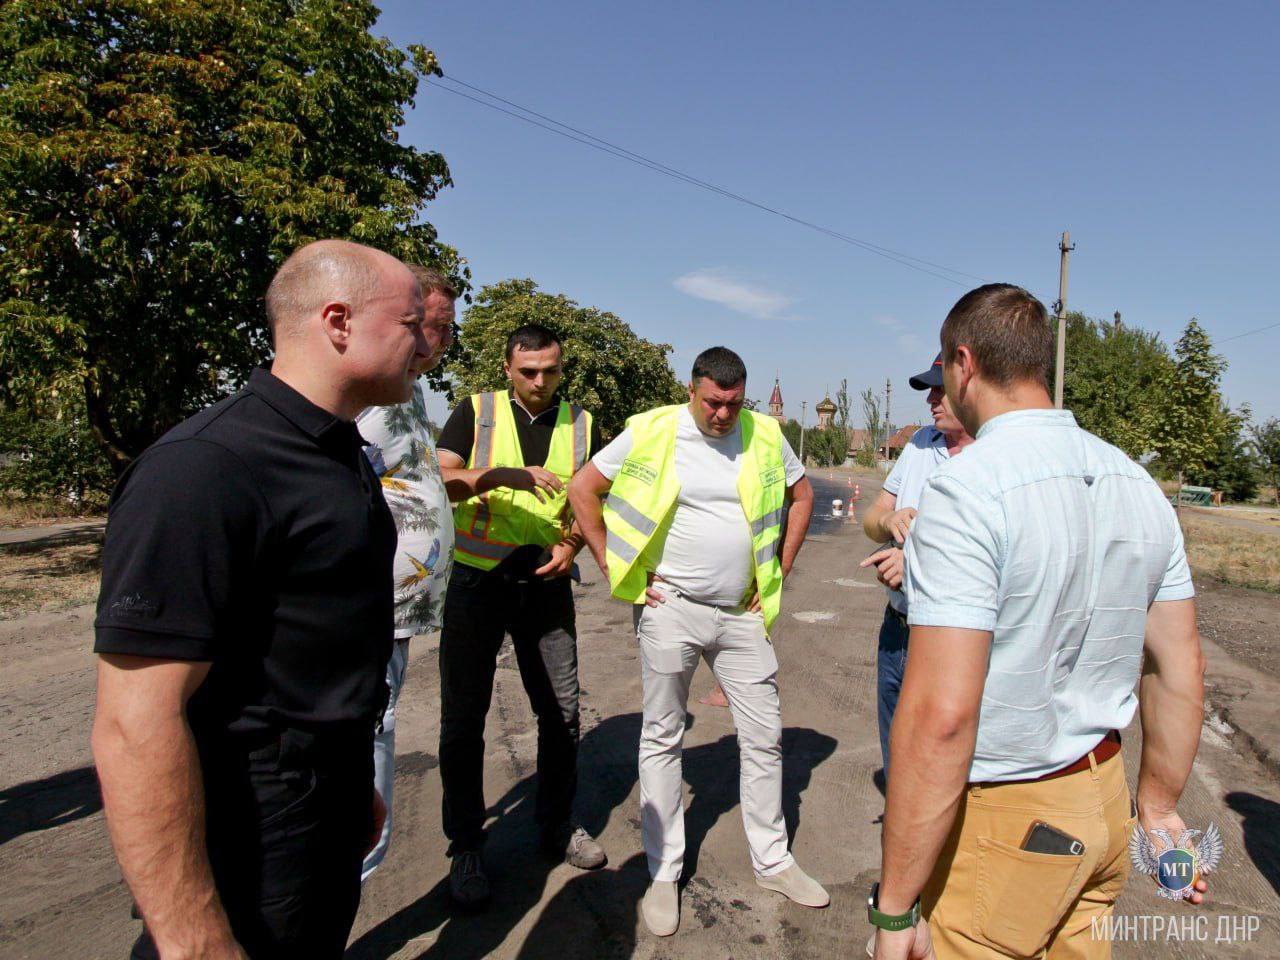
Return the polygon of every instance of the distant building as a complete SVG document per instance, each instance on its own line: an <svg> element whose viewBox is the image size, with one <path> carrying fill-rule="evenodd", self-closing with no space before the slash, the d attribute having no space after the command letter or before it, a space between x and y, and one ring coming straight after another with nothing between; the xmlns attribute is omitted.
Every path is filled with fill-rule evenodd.
<svg viewBox="0 0 1280 960"><path fill-rule="evenodd" d="M900 428L890 437L882 449L886 460L895 460L899 457L902 451L909 443L916 431L920 430L922 425L918 424L912 424Z"/></svg>
<svg viewBox="0 0 1280 960"><path fill-rule="evenodd" d="M823 429L831 425L832 421L837 410L836 405L827 394L822 401L817 404L816 409L818 421L817 425L818 429Z"/></svg>
<svg viewBox="0 0 1280 960"><path fill-rule="evenodd" d="M859 428L852 428L848 431L849 437L848 457L853 458L858 452L869 444L870 438L869 431Z"/></svg>
<svg viewBox="0 0 1280 960"><path fill-rule="evenodd" d="M769 415L781 423L786 424L783 400L780 388L780 381L776 378L774 387L768 403L769 411Z"/></svg>

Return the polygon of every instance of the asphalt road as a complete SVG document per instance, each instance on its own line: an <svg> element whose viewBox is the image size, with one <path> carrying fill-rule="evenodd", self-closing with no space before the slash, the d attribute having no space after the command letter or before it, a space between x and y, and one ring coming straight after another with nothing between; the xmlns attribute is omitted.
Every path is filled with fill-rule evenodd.
<svg viewBox="0 0 1280 960"><path fill-rule="evenodd" d="M796 858L833 893L832 907L819 912L797 907L753 884L737 802L736 745L728 712L693 703L684 759L689 850L681 929L665 941L649 936L636 912L648 879L639 837L636 761L640 699L639 669L627 606L611 601L591 560L578 599L584 725L579 803L581 818L609 850L609 866L588 875L539 857L532 817L535 730L509 647L503 652L488 730L486 790L493 818L487 856L495 893L489 911L473 916L455 914L447 897L447 862L439 822L437 645L433 637L416 638L398 716L396 832L387 862L368 884L348 955L353 958L508 958L562 960L617 958L846 958L858 956L868 933L862 904L879 862L878 744L874 718L874 650L884 593L855 563L872 548L856 524L826 516L832 497L846 498L846 480L818 472L819 513L788 587L776 640L783 702L785 805ZM124 957L137 928L107 842L87 744L92 703L91 610L85 607L0 625L0 957ZM1276 785L1253 759L1234 750L1220 731L1209 726L1183 810L1189 824L1218 823L1227 845L1203 924L1189 908L1159 900L1145 881L1131 880L1119 912L1133 918L1132 940L1116 944L1117 957L1274 957L1280 928L1280 809ZM1136 772L1138 736L1128 732L1125 751L1131 779ZM694 699L711 687L710 672L701 668L694 680ZM1181 938L1170 941L1168 921L1141 918L1179 918ZM863 477L863 503L871 501L876 484ZM1224 931L1234 942L1213 942Z"/></svg>

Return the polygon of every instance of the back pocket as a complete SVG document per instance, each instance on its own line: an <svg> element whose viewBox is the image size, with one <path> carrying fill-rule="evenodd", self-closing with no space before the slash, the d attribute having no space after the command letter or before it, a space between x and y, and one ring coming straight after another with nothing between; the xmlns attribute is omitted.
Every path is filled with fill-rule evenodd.
<svg viewBox="0 0 1280 960"><path fill-rule="evenodd" d="M978 936L990 944L1016 956L1029 957L1041 950L1065 914L1070 901L1081 886L1080 878L1084 857L1028 852L994 839L979 837L977 841L979 859L974 922Z"/></svg>

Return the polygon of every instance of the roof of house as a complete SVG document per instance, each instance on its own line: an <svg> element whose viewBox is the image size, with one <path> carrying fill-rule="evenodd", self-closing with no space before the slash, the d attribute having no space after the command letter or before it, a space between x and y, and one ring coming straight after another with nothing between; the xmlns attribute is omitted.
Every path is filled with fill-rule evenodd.
<svg viewBox="0 0 1280 960"><path fill-rule="evenodd" d="M779 381L775 379L775 385L769 400L769 404L777 404L781 405L783 402Z"/></svg>
<svg viewBox="0 0 1280 960"><path fill-rule="evenodd" d="M891 449L897 449L904 448L910 441L915 432L922 428L920 424L913 424L902 427L890 437L887 446Z"/></svg>

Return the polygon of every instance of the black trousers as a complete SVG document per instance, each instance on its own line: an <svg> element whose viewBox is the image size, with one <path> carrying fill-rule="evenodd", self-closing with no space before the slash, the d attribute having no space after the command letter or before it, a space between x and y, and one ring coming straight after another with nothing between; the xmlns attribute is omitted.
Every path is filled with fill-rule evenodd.
<svg viewBox="0 0 1280 960"><path fill-rule="evenodd" d="M505 635L510 632L523 684L538 722L536 821L545 828L570 820L576 788L579 729L579 694L574 606L569 578L519 578L457 564L452 571L444 606L440 654L442 713L439 759L443 788L443 827L450 842L449 855L480 848L487 811L483 794L484 726L491 703L497 656Z"/></svg>
<svg viewBox="0 0 1280 960"><path fill-rule="evenodd" d="M342 958L359 903L362 858L372 827L372 730L334 737L287 729L265 746L238 754L227 749L201 751L206 795L207 846L216 887L238 942L252 958ZM145 928L130 954L134 960L155 960L160 956Z"/></svg>

